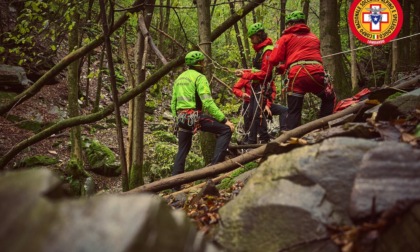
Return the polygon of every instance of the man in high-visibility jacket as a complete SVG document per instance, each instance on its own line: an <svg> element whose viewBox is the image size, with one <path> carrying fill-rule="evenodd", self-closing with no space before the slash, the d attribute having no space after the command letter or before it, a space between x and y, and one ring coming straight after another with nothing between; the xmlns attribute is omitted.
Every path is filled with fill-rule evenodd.
<svg viewBox="0 0 420 252"><path fill-rule="evenodd" d="M203 72L205 66L204 61L204 54L198 51L190 51L185 58L185 62L189 69L184 72L176 79L174 83L171 104L171 111L179 128L178 133L178 152L176 156L172 172L172 175L183 173L185 166L185 161L191 147L193 134L198 130L214 133L218 135L214 155L210 164L215 164L223 160L235 126L227 119L214 102L211 95L209 84ZM208 112L210 116L203 113L203 109Z"/></svg>
<svg viewBox="0 0 420 252"><path fill-rule="evenodd" d="M295 11L286 16L286 28L283 32L281 37L276 43L272 52L269 58L269 62L274 66L281 64L278 70L281 74L285 73L288 79L287 88L287 96L288 114L286 123L289 130L298 127L301 123L301 117L304 95L309 92L317 96L321 99L321 104L319 117L330 115L333 111L335 100L335 94L331 84L326 77L320 50L320 41L314 34L310 32L310 28L305 24L305 15L300 11Z"/></svg>

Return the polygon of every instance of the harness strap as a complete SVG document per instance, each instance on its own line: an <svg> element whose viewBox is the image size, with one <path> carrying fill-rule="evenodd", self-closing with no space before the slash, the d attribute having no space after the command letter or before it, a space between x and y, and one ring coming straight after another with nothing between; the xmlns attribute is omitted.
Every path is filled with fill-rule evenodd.
<svg viewBox="0 0 420 252"><path fill-rule="evenodd" d="M293 86L296 78L302 69L304 69L310 78L318 85L322 87L325 87L325 85L320 84L309 72L305 67L305 65L322 65L320 62L316 61L298 61L293 63L289 66L289 67L286 73L286 76L288 76L288 74L291 68L295 66L300 65L300 67L293 78L291 86L291 90L293 90ZM296 93L295 93L292 91L291 91L286 94L299 97L303 97L304 95Z"/></svg>
<svg viewBox="0 0 420 252"><path fill-rule="evenodd" d="M293 67L297 65L323 65L318 61L309 61L303 60L301 61L297 61L291 64L290 65L288 69L290 70Z"/></svg>

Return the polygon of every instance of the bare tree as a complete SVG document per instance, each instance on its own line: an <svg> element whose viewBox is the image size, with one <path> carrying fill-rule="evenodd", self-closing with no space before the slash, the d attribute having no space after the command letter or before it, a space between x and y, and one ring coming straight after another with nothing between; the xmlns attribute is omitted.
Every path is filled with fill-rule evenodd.
<svg viewBox="0 0 420 252"><path fill-rule="evenodd" d="M143 92L134 99L132 130L132 139L130 148L132 153L131 160L129 182L129 186L131 189L144 183L143 179L144 143L144 128L145 114L146 92ZM136 73L136 83L142 83L146 78L146 66L148 49L148 37L144 36L139 27L138 32L137 40ZM149 28L153 15L155 0L147 0L147 7L138 19L138 27L145 25L147 30Z"/></svg>
<svg viewBox="0 0 420 252"><path fill-rule="evenodd" d="M210 58L206 58L206 62L211 62L212 53L211 48L211 25L210 6L211 0L202 0L197 2L198 25L199 33L200 49ZM216 139L214 134L207 132L200 132L200 139L201 149L205 163L210 163L213 156L216 143ZM211 80L212 72L211 64L207 64L205 71L206 76L209 81Z"/></svg>
<svg viewBox="0 0 420 252"><path fill-rule="evenodd" d="M336 0L324 0L320 2L320 17L322 17L319 22L320 27L321 49L323 56L326 56L337 53L342 51L341 46L341 42L339 34L339 8ZM334 79L334 86L339 100L340 99L351 96L351 87L346 78L343 59L341 54L324 58L324 64L326 69L330 72Z"/></svg>
<svg viewBox="0 0 420 252"><path fill-rule="evenodd" d="M80 115L80 110L78 101L79 87L79 80L78 75L79 66L79 61L75 60L68 67L68 74L67 78L68 88L68 113L70 118L76 117ZM81 130L81 126L76 126L71 128L70 132L71 150L71 155L72 163L70 164L71 170L75 175L78 171L83 169L83 158L82 149ZM79 34L78 30L79 14L77 10L75 10L72 16L72 19L75 24L69 34L68 42L69 44L69 52L74 51L77 47L79 43Z"/></svg>
<svg viewBox="0 0 420 252"><path fill-rule="evenodd" d="M107 20L106 13L106 9L105 5L104 0L99 1L101 12L102 22L104 35L105 39L105 45L109 70L112 93L112 96L115 103L118 103L119 98L118 93L116 82L115 71L112 56L112 47L110 37L110 33ZM123 191L128 191L128 183L127 166L125 156L125 151L123 138L122 127L120 112L119 106L114 106L116 125L117 137L119 149L120 158L122 174L122 183ZM111 15L113 15L113 6L110 6Z"/></svg>
<svg viewBox="0 0 420 252"><path fill-rule="evenodd" d="M244 48L240 34L239 27L237 23L235 23L234 26L236 37L240 54L241 58L242 66L242 68L246 69L247 67L247 62L245 54ZM234 14L235 12L235 7L234 3L229 0L228 0L230 8L231 14Z"/></svg>

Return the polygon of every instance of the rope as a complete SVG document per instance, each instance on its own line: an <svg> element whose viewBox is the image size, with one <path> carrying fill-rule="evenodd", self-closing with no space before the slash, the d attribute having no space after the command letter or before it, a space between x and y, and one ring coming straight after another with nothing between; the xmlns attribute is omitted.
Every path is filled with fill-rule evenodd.
<svg viewBox="0 0 420 252"><path fill-rule="evenodd" d="M365 46L353 49L354 50L349 50L336 53L324 56L321 58L325 58L334 56L351 52L375 46L376 45L367 45L369 46ZM392 40L391 41L391 42L400 40L412 37L419 35L420 35L420 33L415 33L417 34L414 34L407 36L399 38Z"/></svg>

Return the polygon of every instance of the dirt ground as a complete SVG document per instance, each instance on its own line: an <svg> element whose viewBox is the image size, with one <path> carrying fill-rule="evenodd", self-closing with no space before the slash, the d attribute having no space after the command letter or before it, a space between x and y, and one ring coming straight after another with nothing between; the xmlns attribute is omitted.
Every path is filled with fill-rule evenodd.
<svg viewBox="0 0 420 252"><path fill-rule="evenodd" d="M57 84L44 86L36 95L10 110L6 115L0 117L0 156L2 156L10 150L15 145L36 134L29 130L19 128L18 123L7 120L17 116L28 121L36 121L42 124L45 124L62 120L66 113L67 95L67 89L65 80ZM7 164L5 168L7 170L19 169L19 163L23 158L38 155L48 156L59 160L59 164L49 167L52 169L58 169L64 173L64 169L69 159L70 149L69 128L38 142L22 151ZM96 138L116 152L118 152L118 145L116 140L116 133L115 129L110 128L92 131L92 127L89 125L82 126L83 135ZM106 177L91 173L94 180L98 191L121 191L121 177ZM92 109L92 105L82 110L85 115ZM107 103L107 99L104 99L103 104ZM122 110L127 110L123 105ZM4 99L0 101L3 103Z"/></svg>

